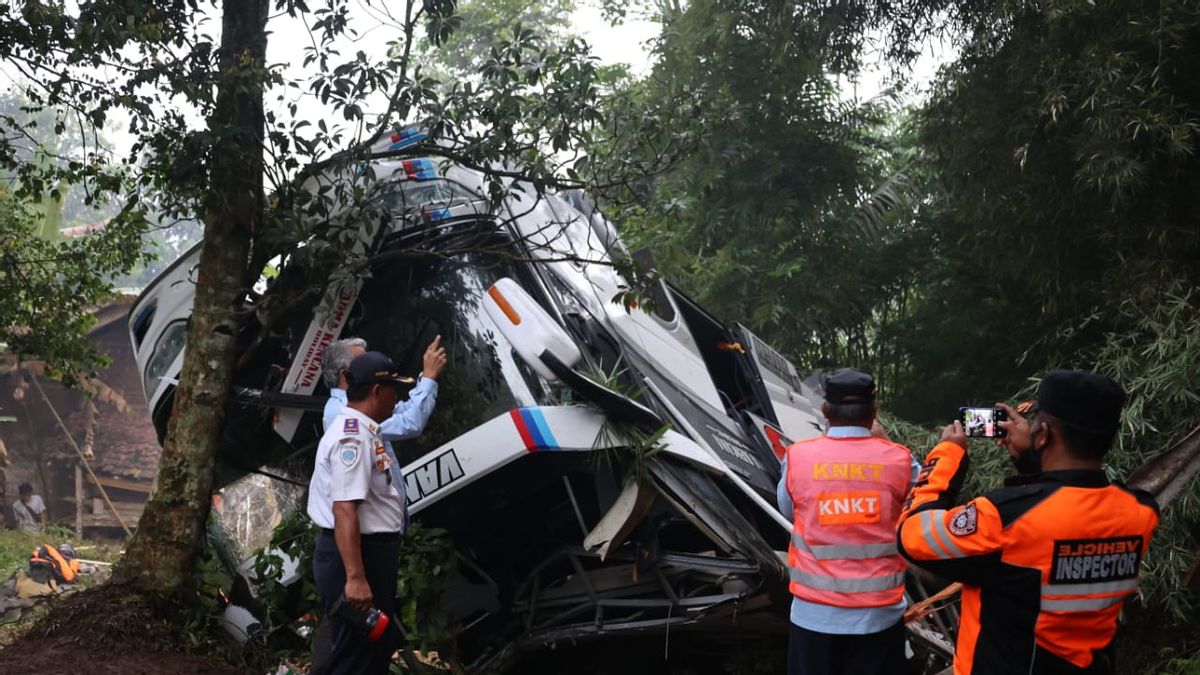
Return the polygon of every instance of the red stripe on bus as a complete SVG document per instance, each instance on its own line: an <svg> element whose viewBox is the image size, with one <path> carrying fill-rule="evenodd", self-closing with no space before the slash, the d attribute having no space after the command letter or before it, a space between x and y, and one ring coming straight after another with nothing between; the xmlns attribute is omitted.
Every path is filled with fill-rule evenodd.
<svg viewBox="0 0 1200 675"><path fill-rule="evenodd" d="M510 414L523 441L527 450L532 452L536 449L536 445L534 441L531 433L521 415L519 409L511 409Z"/></svg>

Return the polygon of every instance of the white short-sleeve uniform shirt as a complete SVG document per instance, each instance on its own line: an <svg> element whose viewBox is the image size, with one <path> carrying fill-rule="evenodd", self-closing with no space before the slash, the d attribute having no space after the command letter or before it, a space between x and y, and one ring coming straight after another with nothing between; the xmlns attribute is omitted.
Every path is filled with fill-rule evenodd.
<svg viewBox="0 0 1200 675"><path fill-rule="evenodd" d="M385 449L378 424L359 411L347 406L329 425L318 446L314 470L310 484L307 511L314 523L323 528L334 529L333 503L337 501L359 501L358 515L361 534L393 533L402 531L404 524L404 497L401 486L394 484L389 453Z"/></svg>

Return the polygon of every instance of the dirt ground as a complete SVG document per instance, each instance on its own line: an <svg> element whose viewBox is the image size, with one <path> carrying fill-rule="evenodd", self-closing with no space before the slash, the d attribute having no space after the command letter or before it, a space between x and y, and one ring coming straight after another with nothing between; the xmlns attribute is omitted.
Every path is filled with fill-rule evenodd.
<svg viewBox="0 0 1200 675"><path fill-rule="evenodd" d="M626 636L573 644L564 640L552 649L545 649L528 655L516 663L508 672L519 675L700 675L784 675L786 671L786 638L727 640L713 640L711 636L690 634L681 631L666 638L659 636Z"/></svg>
<svg viewBox="0 0 1200 675"><path fill-rule="evenodd" d="M109 647L82 646L70 635L60 635L52 638L23 640L0 651L0 672L38 672L49 663L62 665L69 664L72 670L97 675L156 675L162 673L194 675L240 675L246 671L215 664L199 657L176 652L158 652L139 650L136 646L115 644Z"/></svg>
<svg viewBox="0 0 1200 675"><path fill-rule="evenodd" d="M182 628L155 616L155 612L119 586L105 585L64 598L12 643L0 649L0 672L41 672L50 664L66 667L72 671L100 675L156 675L162 673L185 675L240 675L247 670L233 668L206 654L188 652L188 641Z"/></svg>
<svg viewBox="0 0 1200 675"><path fill-rule="evenodd" d="M234 667L218 653L221 647L193 648L184 628L160 617L173 615L162 608L154 610L120 587L108 584L63 598L16 640L0 649L0 673L39 672L49 664L64 665L73 671L99 675L238 675L269 672L269 668ZM509 672L525 675L557 675L568 672L583 675L774 675L785 671L786 639L743 636L738 640L717 642L682 631L669 637L631 637L573 644L564 641L557 649L538 650L517 662ZM1133 606L1118 636L1118 672L1130 675L1161 672L1160 667L1173 656L1195 652L1200 643L1200 636L1192 626L1172 625L1168 618Z"/></svg>

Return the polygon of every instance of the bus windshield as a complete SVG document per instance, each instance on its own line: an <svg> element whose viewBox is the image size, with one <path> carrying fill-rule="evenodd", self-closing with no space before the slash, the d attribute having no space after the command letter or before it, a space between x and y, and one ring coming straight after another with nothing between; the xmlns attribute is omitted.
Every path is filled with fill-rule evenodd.
<svg viewBox="0 0 1200 675"><path fill-rule="evenodd" d="M435 336L440 335L449 361L439 380L436 409L423 434L417 439L393 444L403 464L445 443L476 426L516 407L549 403L546 383L524 364L483 309L481 298L486 289L500 277L522 278L516 265L493 253L465 253L448 259L430 255L375 269L363 289L359 299L361 311L342 336L357 336L366 339L370 348L390 355L405 374L416 377L421 370L423 353Z"/></svg>

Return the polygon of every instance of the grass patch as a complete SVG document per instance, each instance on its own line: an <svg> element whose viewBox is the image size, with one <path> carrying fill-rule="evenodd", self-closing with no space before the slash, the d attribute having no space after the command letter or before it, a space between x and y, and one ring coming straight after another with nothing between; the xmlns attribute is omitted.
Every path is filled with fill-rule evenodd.
<svg viewBox="0 0 1200 675"><path fill-rule="evenodd" d="M118 544L75 539L73 531L60 526L50 525L43 533L33 533L22 530L0 529L0 584L13 577L18 570L26 568L32 550L44 544L56 546L67 542L75 548L79 557L88 560L115 563L121 555L122 547ZM0 617L0 647L10 644L48 611L48 605L43 603L25 612L19 620L5 621ZM81 589L93 586L97 583L89 574L79 576L76 588Z"/></svg>
<svg viewBox="0 0 1200 675"><path fill-rule="evenodd" d="M52 525L41 533L33 533L22 530L0 530L0 582L7 580L18 570L25 567L32 551L42 544L48 544L56 547L63 543L69 543L76 548L78 557L85 559L106 562L116 562L121 555L122 547L116 544L75 539L73 531Z"/></svg>

